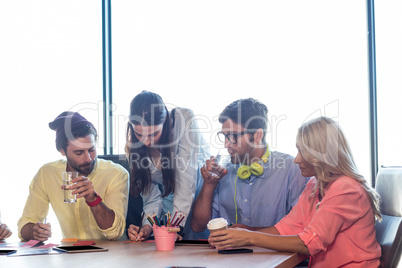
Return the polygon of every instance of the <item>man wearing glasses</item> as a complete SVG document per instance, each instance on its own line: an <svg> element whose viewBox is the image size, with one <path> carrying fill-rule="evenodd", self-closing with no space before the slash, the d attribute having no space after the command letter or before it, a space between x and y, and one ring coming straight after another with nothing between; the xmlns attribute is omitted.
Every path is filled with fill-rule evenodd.
<svg viewBox="0 0 402 268"><path fill-rule="evenodd" d="M246 228L250 230L255 230L274 225L286 215L297 202L300 195L309 179L302 176L299 167L293 162L295 158L282 152L271 151L265 140L268 126L267 107L259 101L250 98L235 101L225 108L219 117L219 121L222 125L222 131L218 133L218 137L224 144L230 155L230 162L223 167L218 165L214 156L207 160L201 171L204 181L202 188L194 204L192 214L192 229L196 232L200 232L206 229L208 221L212 218L224 217L232 227Z"/></svg>

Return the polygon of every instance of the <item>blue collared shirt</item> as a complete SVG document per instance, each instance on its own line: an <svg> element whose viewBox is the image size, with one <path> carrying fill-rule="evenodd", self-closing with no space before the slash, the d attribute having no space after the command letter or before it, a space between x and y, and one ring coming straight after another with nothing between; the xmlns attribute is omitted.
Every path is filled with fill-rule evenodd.
<svg viewBox="0 0 402 268"><path fill-rule="evenodd" d="M294 157L283 153L274 151L270 155L267 162L263 164L264 168L264 173L260 176L251 175L250 178L243 180L237 177L237 170L240 165L229 164L227 168L229 172L225 177L221 179L215 190L213 202L213 218L219 217L223 217L230 223L236 223L236 211L234 198L236 190L236 199L238 219L238 223L244 224L253 227L265 227L272 226L289 213L291 209L297 202L299 197L310 178L306 178L302 176L298 165L294 164Z"/></svg>

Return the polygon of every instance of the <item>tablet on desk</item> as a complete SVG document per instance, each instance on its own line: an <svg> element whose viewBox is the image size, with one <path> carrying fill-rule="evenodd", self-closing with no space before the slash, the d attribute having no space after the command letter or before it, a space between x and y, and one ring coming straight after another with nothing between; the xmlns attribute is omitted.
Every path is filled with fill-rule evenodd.
<svg viewBox="0 0 402 268"><path fill-rule="evenodd" d="M176 245L180 244L187 245L200 245L204 244L207 245L209 244L208 240L179 240L175 242Z"/></svg>
<svg viewBox="0 0 402 268"><path fill-rule="evenodd" d="M0 249L0 255L7 255L17 252L17 250L13 249Z"/></svg>
<svg viewBox="0 0 402 268"><path fill-rule="evenodd" d="M69 253L73 253L90 252L95 252L108 251L108 249L98 247L90 245L85 245L83 246L59 246L54 248L54 249L65 252Z"/></svg>
<svg viewBox="0 0 402 268"><path fill-rule="evenodd" d="M177 240L176 242L176 246L177 244L190 245L209 245L208 240L201 239L199 240Z"/></svg>

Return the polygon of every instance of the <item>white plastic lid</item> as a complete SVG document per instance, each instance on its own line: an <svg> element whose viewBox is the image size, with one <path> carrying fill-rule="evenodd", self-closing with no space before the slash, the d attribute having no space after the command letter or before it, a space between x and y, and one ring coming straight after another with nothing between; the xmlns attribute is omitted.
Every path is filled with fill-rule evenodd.
<svg viewBox="0 0 402 268"><path fill-rule="evenodd" d="M210 220L207 225L207 227L209 230L213 230L222 228L227 226L228 224L228 222L223 218L216 218L211 220Z"/></svg>

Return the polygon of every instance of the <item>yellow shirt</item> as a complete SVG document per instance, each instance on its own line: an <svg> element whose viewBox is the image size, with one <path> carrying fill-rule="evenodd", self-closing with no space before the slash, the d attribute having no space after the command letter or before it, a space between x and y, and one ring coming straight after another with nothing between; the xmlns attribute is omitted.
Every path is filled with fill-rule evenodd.
<svg viewBox="0 0 402 268"><path fill-rule="evenodd" d="M104 239L115 240L119 238L123 235L125 228L125 217L127 212L128 192L129 185L128 176L128 172L122 167L110 161L98 159L94 169L88 177L93 183L94 189L103 200L104 204L115 213L114 223L110 228L103 230L98 227L90 208L86 203L84 198L78 198L76 203L70 204L64 202L62 186L63 182L62 177L62 172L66 170L66 160L60 160L43 165L30 183L29 194L22 216L18 222L18 232L21 239L21 231L22 227L29 223L43 222L48 213L50 203L58 219L61 229L64 238L93 239Z"/></svg>

